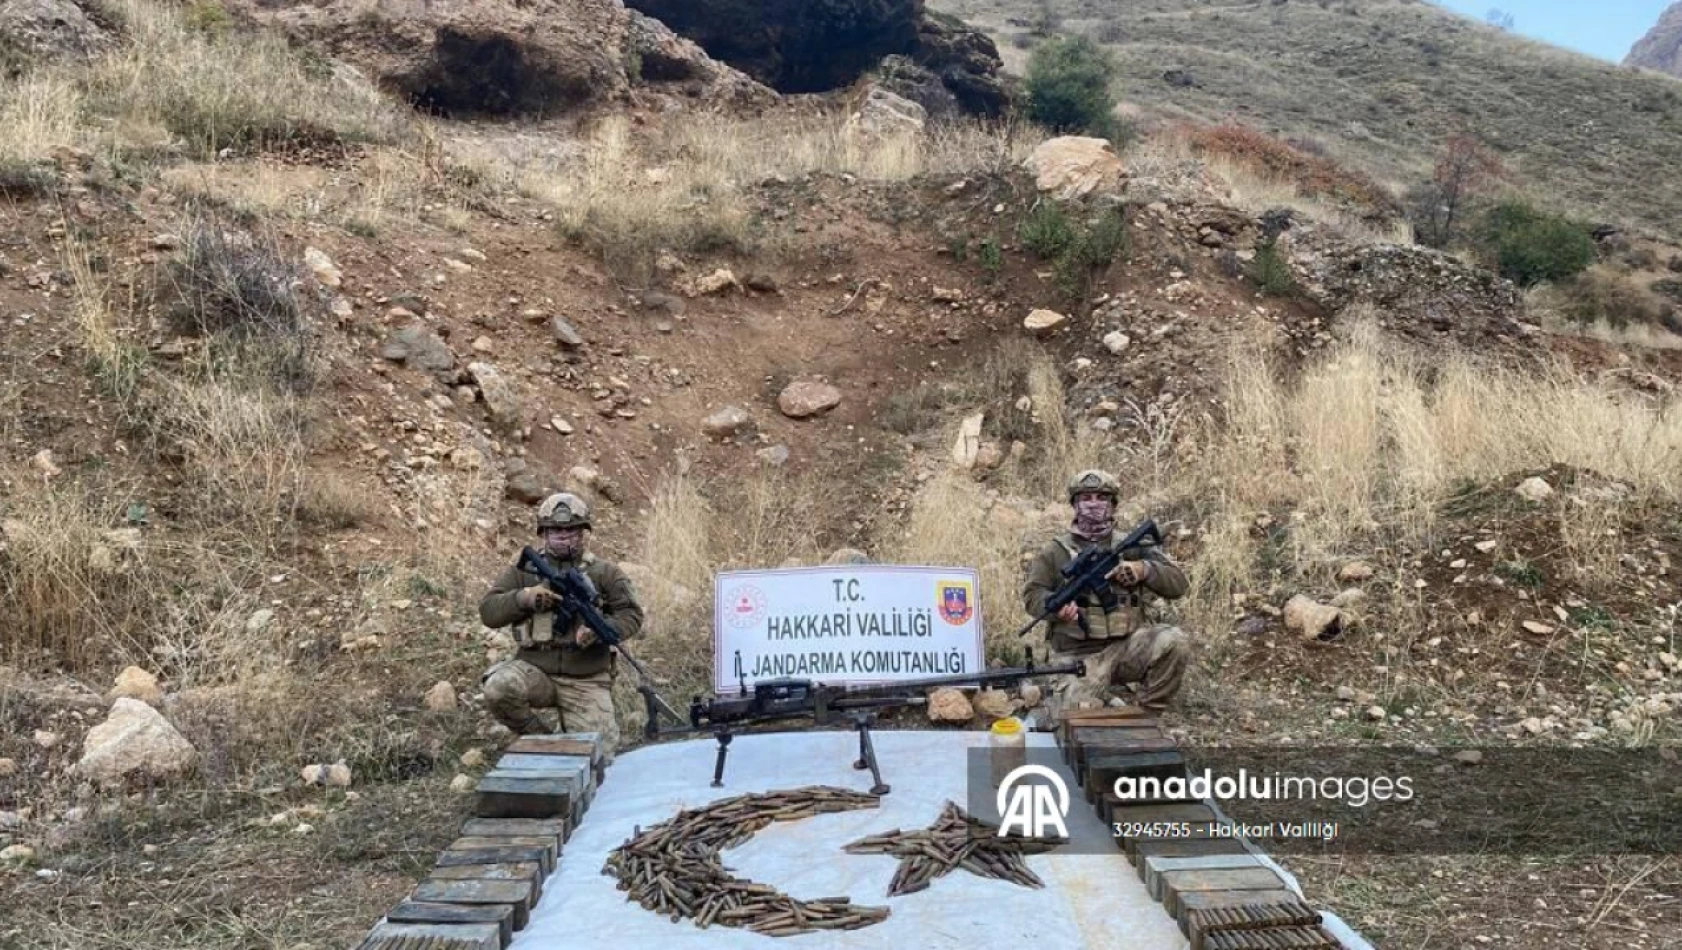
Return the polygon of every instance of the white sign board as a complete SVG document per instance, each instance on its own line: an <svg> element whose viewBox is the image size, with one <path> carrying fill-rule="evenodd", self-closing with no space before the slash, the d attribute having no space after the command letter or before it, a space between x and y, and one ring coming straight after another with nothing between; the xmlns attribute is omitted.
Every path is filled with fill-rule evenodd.
<svg viewBox="0 0 1682 950"><path fill-rule="evenodd" d="M720 694L732 694L759 681L783 677L806 679L827 684L866 685L984 671L985 663L977 571L968 568L883 565L849 565L829 567L721 572L715 579L714 687Z"/></svg>

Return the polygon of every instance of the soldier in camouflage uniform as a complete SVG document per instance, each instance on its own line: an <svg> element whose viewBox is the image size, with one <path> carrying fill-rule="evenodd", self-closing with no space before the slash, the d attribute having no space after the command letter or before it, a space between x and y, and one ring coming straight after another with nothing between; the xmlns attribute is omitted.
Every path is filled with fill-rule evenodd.
<svg viewBox="0 0 1682 950"><path fill-rule="evenodd" d="M614 664L613 651L575 618L557 621L558 596L537 576L510 566L500 574L480 602L480 619L490 629L513 626L519 650L515 658L498 663L485 673L481 682L488 707L497 720L518 735L550 732L534 710L558 708L561 732L598 732L610 758L620 739L612 695ZM542 540L541 555L559 571L576 566L600 594L596 605L622 639L629 640L640 631L644 615L630 580L618 566L585 550L586 532L592 528L589 505L573 493L559 493L546 498L538 508L537 530Z"/></svg>
<svg viewBox="0 0 1682 950"><path fill-rule="evenodd" d="M1179 692L1190 651L1186 636L1177 626L1144 623L1143 607L1153 597L1175 599L1185 595L1188 586L1185 574L1153 545L1124 551L1122 561L1109 578L1121 605L1108 615L1090 594L1049 618L1048 637L1055 664L1083 660L1087 667L1086 677L1058 676L1045 695L1045 728L1053 728L1065 709L1106 703L1114 687L1140 683L1136 704L1157 713ZM1123 539L1115 530L1115 514L1120 495L1119 483L1107 473L1095 470L1079 473L1069 485L1069 500L1075 515L1069 531L1047 544L1031 562L1023 591L1024 606L1032 617L1041 615L1047 598L1063 585L1062 567L1096 545L1112 545ZM1079 622L1084 613L1087 629L1083 630Z"/></svg>

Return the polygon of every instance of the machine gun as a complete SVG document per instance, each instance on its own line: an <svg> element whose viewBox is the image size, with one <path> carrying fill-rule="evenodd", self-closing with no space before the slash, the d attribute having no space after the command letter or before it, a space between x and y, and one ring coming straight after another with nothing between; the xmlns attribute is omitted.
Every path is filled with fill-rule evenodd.
<svg viewBox="0 0 1682 950"><path fill-rule="evenodd" d="M651 736L657 728L659 712L665 712L673 722L682 723L684 718L654 690L654 678L647 668L626 650L621 637L595 605L599 595L593 583L574 566L558 571L528 545L522 550L518 564L520 570L540 576L548 587L560 600L556 613L555 623L558 630L571 629L574 621L580 622L594 634L597 639L615 649L635 671L639 682L636 688L644 700L647 717L647 730Z"/></svg>
<svg viewBox="0 0 1682 950"><path fill-rule="evenodd" d="M1158 546L1161 542L1160 532L1154 520L1146 519L1118 544L1111 546L1095 545L1061 569L1061 574L1066 580L1064 585L1047 597L1043 611L1016 634L1023 637L1040 623L1069 604L1076 603L1086 594L1092 593L1106 614L1115 610L1120 604L1108 580L1124 558L1125 552L1146 543ZM1079 616L1078 623L1083 632L1090 634L1090 625L1083 611Z"/></svg>
<svg viewBox="0 0 1682 950"><path fill-rule="evenodd" d="M1032 676L1061 674L1086 675L1084 662L1035 668L1031 649L1025 666L920 679L873 686L848 688L800 679L782 678L760 681L734 698L694 699L690 707L690 727L662 733L712 731L719 742L712 787L721 787L729 744L735 731L744 726L794 719L808 719L822 727L843 719L849 721L859 734L859 756L853 768L870 770L874 783L870 794L887 795L891 787L883 782L870 734L877 709L924 703L923 691L939 687L1012 685Z"/></svg>

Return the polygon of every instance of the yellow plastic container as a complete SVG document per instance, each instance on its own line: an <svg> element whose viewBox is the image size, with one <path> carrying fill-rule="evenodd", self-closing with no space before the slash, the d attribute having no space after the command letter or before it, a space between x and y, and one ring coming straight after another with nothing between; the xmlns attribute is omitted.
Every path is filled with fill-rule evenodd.
<svg viewBox="0 0 1682 950"><path fill-rule="evenodd" d="M1026 731L1020 719L1007 716L994 722L990 731L990 750L992 779L995 786L1001 784L1010 772L1026 763Z"/></svg>

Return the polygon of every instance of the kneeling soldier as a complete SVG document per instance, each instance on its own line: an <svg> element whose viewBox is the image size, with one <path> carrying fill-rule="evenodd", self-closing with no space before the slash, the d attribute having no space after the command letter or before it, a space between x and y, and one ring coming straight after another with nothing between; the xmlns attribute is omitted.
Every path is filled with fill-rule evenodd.
<svg viewBox="0 0 1682 950"><path fill-rule="evenodd" d="M517 735L550 732L534 710L558 708L561 732L598 732L609 759L618 746L619 732L612 696L615 658L612 651L575 617L556 614L561 599L536 576L512 566L504 570L480 602L480 619L490 629L514 626L519 649L515 658L494 665L482 678L483 692L492 715ZM623 640L635 637L643 624L643 612L629 579L618 566L584 550L591 523L589 505L573 493L559 493L542 501L537 517L541 556L558 571L577 567L600 594L596 606Z"/></svg>
<svg viewBox="0 0 1682 950"><path fill-rule="evenodd" d="M1059 676L1045 696L1046 728L1054 727L1066 709L1079 708L1085 702L1103 705L1117 686L1140 683L1138 705L1159 713L1179 691L1190 653L1186 636L1177 626L1144 623L1143 606L1154 596L1172 600L1185 595L1188 586L1185 574L1153 545L1124 551L1122 561L1109 578L1121 606L1107 615L1092 594L1070 604L1049 620L1048 633L1054 663L1084 660L1088 669L1086 677ZM1113 545L1123 539L1114 529L1120 487L1112 475L1096 470L1079 473L1069 486L1069 501L1075 512L1070 531L1047 544L1031 563L1023 590L1024 606L1032 617L1041 615L1047 598L1063 585L1062 568L1095 545Z"/></svg>

